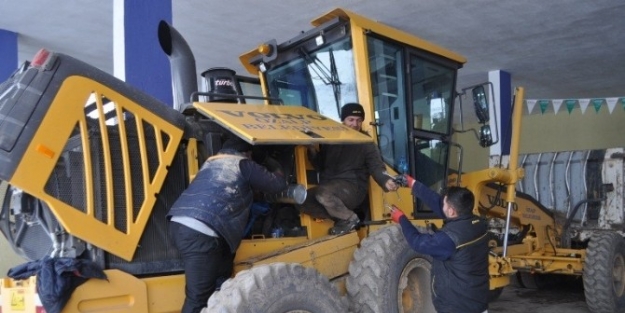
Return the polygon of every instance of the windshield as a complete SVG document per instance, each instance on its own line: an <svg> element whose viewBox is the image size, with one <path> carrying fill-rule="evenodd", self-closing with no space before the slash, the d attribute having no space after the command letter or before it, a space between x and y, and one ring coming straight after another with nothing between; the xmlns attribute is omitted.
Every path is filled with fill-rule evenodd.
<svg viewBox="0 0 625 313"><path fill-rule="evenodd" d="M318 112L323 115L339 121L340 109L346 103L358 101L357 95L351 38L347 37L315 51L308 51L302 47L298 48L296 52L299 57L267 71L266 78L271 97L277 97L282 99L285 105L294 105L307 107Z"/></svg>

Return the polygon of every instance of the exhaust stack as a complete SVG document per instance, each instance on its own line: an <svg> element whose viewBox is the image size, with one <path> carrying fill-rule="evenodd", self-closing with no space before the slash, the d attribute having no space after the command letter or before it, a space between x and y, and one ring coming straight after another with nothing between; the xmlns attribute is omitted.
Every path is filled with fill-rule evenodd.
<svg viewBox="0 0 625 313"><path fill-rule="evenodd" d="M190 102L190 95L197 90L196 66L194 56L188 44L178 31L165 21L160 21L158 28L158 39L161 47L170 60L171 72L172 78L173 108L181 112L184 110L185 104Z"/></svg>

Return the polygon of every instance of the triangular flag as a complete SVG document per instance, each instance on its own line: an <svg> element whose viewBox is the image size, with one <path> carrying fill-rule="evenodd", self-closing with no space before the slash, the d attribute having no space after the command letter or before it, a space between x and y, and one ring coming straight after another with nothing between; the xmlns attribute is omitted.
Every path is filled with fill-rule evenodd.
<svg viewBox="0 0 625 313"><path fill-rule="evenodd" d="M571 113L574 108L577 101L575 100L570 99L565 101L567 109L569 114L571 114Z"/></svg>
<svg viewBox="0 0 625 313"><path fill-rule="evenodd" d="M549 104L549 100L541 100L540 99L539 104L541 111L541 112L543 115L545 111Z"/></svg>
<svg viewBox="0 0 625 313"><path fill-rule="evenodd" d="M553 99L552 102L554 109L554 114L557 114L562 104L563 100L561 99Z"/></svg>
<svg viewBox="0 0 625 313"><path fill-rule="evenodd" d="M584 114L589 104L590 100L591 99L580 99L578 100L579 102L582 114Z"/></svg>
<svg viewBox="0 0 625 313"><path fill-rule="evenodd" d="M558 113L562 105L565 104L569 115L575 108L578 102L583 115L591 103L598 114L605 101L606 103L610 114L612 114L616 106L620 103L625 111L625 97L613 97L611 98L597 98L591 99L587 98L579 99L550 99L535 100L531 99L525 100L528 112L528 114L532 114L532 113L538 103L542 115L550 108L550 102L553 106L554 114Z"/></svg>
<svg viewBox="0 0 625 313"><path fill-rule="evenodd" d="M598 113L604 100L602 99L593 99L592 102L595 109L596 113Z"/></svg>
<svg viewBox="0 0 625 313"><path fill-rule="evenodd" d="M607 98L606 101L607 105L608 105L609 112L611 115L615 107L617 102L618 102L618 98Z"/></svg>
<svg viewBox="0 0 625 313"><path fill-rule="evenodd" d="M533 109L534 108L537 101L538 100L526 100L526 102L528 109L528 114L531 114ZM624 103L624 108L625 106L625 102ZM625 98L623 99L625 100Z"/></svg>

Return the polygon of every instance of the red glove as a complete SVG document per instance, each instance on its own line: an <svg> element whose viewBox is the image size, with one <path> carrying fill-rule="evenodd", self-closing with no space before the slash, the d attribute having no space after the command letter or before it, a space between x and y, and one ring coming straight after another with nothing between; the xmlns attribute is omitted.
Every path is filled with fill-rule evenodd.
<svg viewBox="0 0 625 313"><path fill-rule="evenodd" d="M400 209L393 205L391 208L391 218L395 223L399 223L400 218L405 215Z"/></svg>
<svg viewBox="0 0 625 313"><path fill-rule="evenodd" d="M407 183L407 187L412 188L415 182L415 179L409 175L407 174L404 175L404 176Z"/></svg>

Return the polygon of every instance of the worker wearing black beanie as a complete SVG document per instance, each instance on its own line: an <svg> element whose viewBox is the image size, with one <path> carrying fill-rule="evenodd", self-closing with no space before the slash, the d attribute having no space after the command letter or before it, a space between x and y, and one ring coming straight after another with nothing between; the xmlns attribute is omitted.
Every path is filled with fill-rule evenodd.
<svg viewBox="0 0 625 313"><path fill-rule="evenodd" d="M319 181L318 185L308 190L306 201L299 207L301 211L316 218L331 219L335 222L329 233L333 235L341 235L352 231L361 223L356 211L366 198L369 182L369 176L373 177L377 184L386 191L394 191L398 188L393 179L386 171L386 167L382 160L378 147L373 142L361 144L344 144L320 145L318 152L314 146L309 146L308 157L319 173ZM365 117L364 107L357 103L347 103L341 109L341 120L345 126L362 133L362 124Z"/></svg>
<svg viewBox="0 0 625 313"><path fill-rule="evenodd" d="M343 121L349 116L356 116L361 117L363 121L365 117L365 115L364 109L360 104L356 103L346 103L341 109L341 121Z"/></svg>

